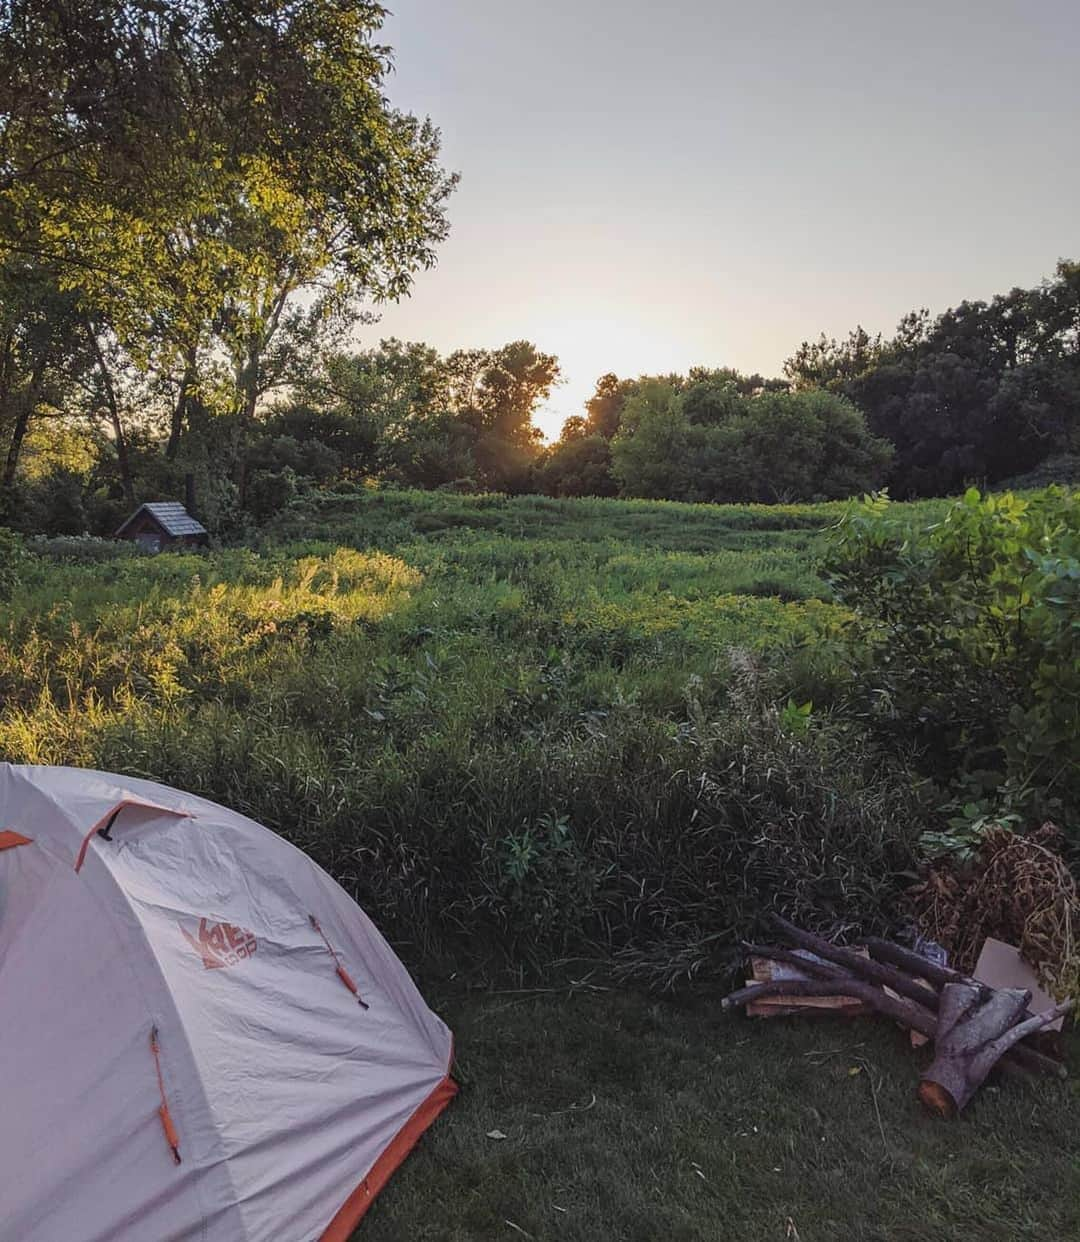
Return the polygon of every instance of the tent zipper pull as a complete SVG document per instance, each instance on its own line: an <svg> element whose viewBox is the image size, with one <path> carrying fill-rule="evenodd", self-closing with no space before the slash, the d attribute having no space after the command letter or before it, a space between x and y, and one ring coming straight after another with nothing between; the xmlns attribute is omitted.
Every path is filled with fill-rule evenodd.
<svg viewBox="0 0 1080 1242"><path fill-rule="evenodd" d="M341 981L355 997L362 1008L368 1010L369 1006L362 998L356 984L343 965L338 954L331 945L321 927L320 923L314 915L309 915L310 922L313 928L322 939L336 966L336 972Z"/></svg>
<svg viewBox="0 0 1080 1242"><path fill-rule="evenodd" d="M160 1053L157 1026L151 1028L150 1039L151 1050L154 1058L161 1102L158 1111L164 1133L173 1156L174 1162L178 1165L182 1163L179 1147L179 1138L171 1117L166 1096L160 1061Z"/></svg>

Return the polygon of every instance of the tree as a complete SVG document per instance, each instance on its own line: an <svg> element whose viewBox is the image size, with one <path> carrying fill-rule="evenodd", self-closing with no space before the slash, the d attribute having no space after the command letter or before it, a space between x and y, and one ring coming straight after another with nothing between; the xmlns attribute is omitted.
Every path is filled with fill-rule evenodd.
<svg viewBox="0 0 1080 1242"><path fill-rule="evenodd" d="M1032 289L1014 289L987 302L964 302L932 319L925 309L905 316L892 339L870 338L860 327L842 345L824 338L816 345L804 344L785 365L785 372L799 389L820 386L849 397L865 412L871 431L892 441L896 450L889 478L890 489L897 495L934 495L957 491L968 481L996 482L1032 468L1049 455L1073 450L1080 434L1080 281L1076 263L1060 261L1054 278Z"/></svg>
<svg viewBox="0 0 1080 1242"><path fill-rule="evenodd" d="M554 356L540 352L533 343L519 339L496 350L457 351L446 360L450 376L450 393L455 413L475 433L474 454L479 482L496 490L518 491L527 487L530 469L540 450L540 433L532 421L537 408L549 395L559 377L559 362Z"/></svg>
<svg viewBox="0 0 1080 1242"><path fill-rule="evenodd" d="M733 371L725 369L711 371L704 368L694 368L681 395L680 406L689 423L704 426L718 426L742 410L745 398L761 388L760 376L744 377Z"/></svg>
<svg viewBox="0 0 1080 1242"><path fill-rule="evenodd" d="M610 441L616 434L620 425L623 407L627 398L635 390L635 381L621 380L612 373L607 373L597 380L595 392L586 402L586 420L589 432Z"/></svg>
<svg viewBox="0 0 1080 1242"><path fill-rule="evenodd" d="M223 351L234 373L235 459L242 487L245 450L262 397L297 374L330 329L343 327L358 314L360 301L402 297L446 233L445 202L456 181L438 166L439 136L430 124L389 107L383 90L391 53L374 41L385 13L380 5L350 0L134 0L14 1L0 40L0 248L50 263L92 321L142 370L177 375L167 451L174 456L207 349Z"/></svg>
<svg viewBox="0 0 1080 1242"><path fill-rule="evenodd" d="M430 418L450 408L450 374L448 366L435 349L421 343L407 343L392 338L381 341L377 348L358 352L332 351L321 358L315 372L303 378L297 386L298 396L312 405L336 410L349 419L366 424L375 440L390 441L405 435L416 421Z"/></svg>
<svg viewBox="0 0 1080 1242"><path fill-rule="evenodd" d="M61 292L48 272L27 261L11 259L0 268L0 433L5 443L0 490L7 497L4 503L8 508L24 443L36 417L46 410L54 410L62 403L64 391L89 365L80 331L81 325L72 297Z"/></svg>
<svg viewBox="0 0 1080 1242"><path fill-rule="evenodd" d="M844 383L861 375L881 358L884 348L881 333L872 339L860 325L841 343L822 334L816 342L804 341L783 366L784 374L796 390L819 387L840 392Z"/></svg>
<svg viewBox="0 0 1080 1242"><path fill-rule="evenodd" d="M619 431L611 443L612 473L620 485L620 494L645 498L685 499L688 487L688 423L678 404L678 390L666 379L646 378L639 382L638 390L624 403Z"/></svg>
<svg viewBox="0 0 1080 1242"><path fill-rule="evenodd" d="M459 412L470 417L479 429L496 435L508 442L522 446L535 446L541 435L531 420L539 404L548 397L559 377L559 362L553 355L542 353L529 341L517 340L492 351L483 350L457 351L446 360L452 376L452 392L455 405Z"/></svg>
<svg viewBox="0 0 1080 1242"><path fill-rule="evenodd" d="M660 380L643 381L637 394L625 403L621 430L612 445L612 469L624 495L692 501L769 503L846 497L879 485L892 452L888 443L869 434L862 413L845 398L819 389L797 392L755 386L748 396L724 373L698 373L697 381L679 386Z"/></svg>
<svg viewBox="0 0 1080 1242"><path fill-rule="evenodd" d="M618 490L616 482L611 473L611 448L606 438L590 429L589 420L579 417L571 417L565 421L559 440L545 451L538 460L536 472L536 486L546 494L563 497L588 496L603 497L614 496Z"/></svg>
<svg viewBox="0 0 1080 1242"><path fill-rule="evenodd" d="M739 446L744 458L744 476L737 484L738 494L725 495L719 482L714 488L715 499L746 500L764 502L842 499L872 490L881 484L892 455L891 445L869 433L862 413L846 398L819 390L792 393L766 393L747 402L743 412L731 421L725 433Z"/></svg>

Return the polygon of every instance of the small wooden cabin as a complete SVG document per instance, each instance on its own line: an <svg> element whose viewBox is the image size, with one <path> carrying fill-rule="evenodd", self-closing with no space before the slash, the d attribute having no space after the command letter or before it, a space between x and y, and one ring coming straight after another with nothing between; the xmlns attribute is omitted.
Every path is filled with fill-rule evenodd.
<svg viewBox="0 0 1080 1242"><path fill-rule="evenodd" d="M178 502L152 502L141 505L115 532L115 538L132 540L150 551L157 552L171 547L202 546L208 542L208 531Z"/></svg>

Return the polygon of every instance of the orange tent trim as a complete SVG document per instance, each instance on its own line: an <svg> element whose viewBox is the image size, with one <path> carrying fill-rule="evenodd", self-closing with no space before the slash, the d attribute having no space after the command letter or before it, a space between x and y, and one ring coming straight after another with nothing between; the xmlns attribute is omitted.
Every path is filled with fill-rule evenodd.
<svg viewBox="0 0 1080 1242"><path fill-rule="evenodd" d="M319 1242L347 1242L373 1201L425 1132L458 1093L458 1086L447 1074L412 1115L375 1162L363 1180L339 1210L322 1236Z"/></svg>
<svg viewBox="0 0 1080 1242"><path fill-rule="evenodd" d="M27 837L12 830L0 830L0 851L31 843L32 843L32 838Z"/></svg>

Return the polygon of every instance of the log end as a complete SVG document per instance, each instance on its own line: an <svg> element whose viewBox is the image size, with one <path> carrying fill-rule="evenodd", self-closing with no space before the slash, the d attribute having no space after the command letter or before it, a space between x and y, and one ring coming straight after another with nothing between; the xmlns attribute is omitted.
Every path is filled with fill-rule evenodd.
<svg viewBox="0 0 1080 1242"><path fill-rule="evenodd" d="M958 1111L956 1102L948 1091L938 1083L930 1080L923 1080L918 1087L918 1097L924 1106L932 1115L947 1119L953 1118Z"/></svg>

